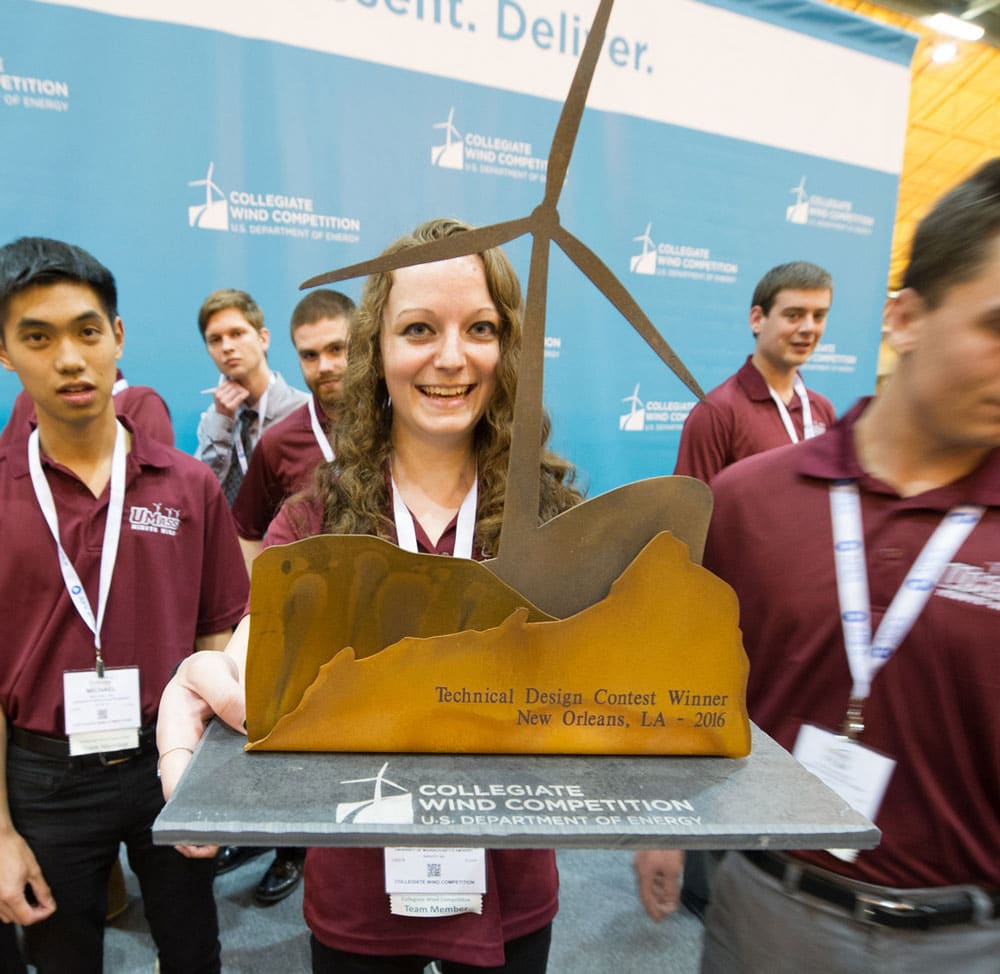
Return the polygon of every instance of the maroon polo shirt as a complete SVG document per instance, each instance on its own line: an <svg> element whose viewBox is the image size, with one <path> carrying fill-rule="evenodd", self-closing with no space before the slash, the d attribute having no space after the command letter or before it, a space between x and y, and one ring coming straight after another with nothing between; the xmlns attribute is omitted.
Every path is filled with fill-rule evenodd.
<svg viewBox="0 0 1000 974"><path fill-rule="evenodd" d="M325 460L313 431L307 402L281 420L266 429L250 457L247 471L232 508L239 536L249 540L261 540L285 499L309 485L315 468ZM324 431L329 434L331 423L314 397L317 414Z"/></svg>
<svg viewBox="0 0 1000 974"><path fill-rule="evenodd" d="M741 369L707 394L705 399L694 406L683 426L674 474L690 476L709 484L719 471L737 461L791 443L765 379L748 357ZM835 422L835 412L830 400L807 388L813 422L821 431ZM804 434L802 407L798 396L793 394L787 409L800 440Z"/></svg>
<svg viewBox="0 0 1000 974"><path fill-rule="evenodd" d="M385 891L383 849L310 848L307 852L305 871L304 916L317 939L331 948L360 953L390 955L413 954L438 957L460 963L490 967L504 964L503 942L535 932L553 920L558 908L558 877L554 853L550 850L487 850L487 892L483 900L483 915L463 914L451 917L419 918L393 916L389 911L389 898ZM323 531L323 516L318 504L296 503L281 510L267 532L264 545L289 543ZM434 546L418 522L414 524L419 551L434 554L453 554L457 524L457 514Z"/></svg>
<svg viewBox="0 0 1000 974"><path fill-rule="evenodd" d="M139 666L143 726L154 722L160 697L177 663L193 651L194 637L227 630L238 622L245 608L248 584L235 530L216 478L204 464L147 437L126 419L121 420L134 435L126 466L126 490L119 547L102 633L102 653L107 666ZM62 683L64 670L92 668L95 660L93 636L68 597L59 567L56 547L34 493L27 460L28 427L18 428L0 449L0 586L7 607L0 650L0 704L10 724L45 735L65 737ZM41 461L57 507L61 542L78 573L96 614L101 549L111 486L97 499L72 471L45 458Z"/></svg>
<svg viewBox="0 0 1000 974"><path fill-rule="evenodd" d="M712 484L716 501L703 563L735 588L741 607L741 626L750 664L747 707L753 720L790 750L803 721L840 732L852 688L839 615L828 489L834 479L857 479L861 500L874 631L927 539L953 505L969 503L987 506L987 512L953 558L909 634L874 678L860 742L898 760L875 823L883 830L881 845L848 864L823 853L801 853L803 858L862 881L905 888L971 883L1000 888L1000 503L1000 450L993 451L975 472L956 482L907 499L862 471L855 454L852 429L867 402L863 400L822 437L745 460L721 473Z"/></svg>
<svg viewBox="0 0 1000 974"><path fill-rule="evenodd" d="M169 410L164 401L153 388L142 386L127 386L113 396L116 414L130 419L133 426L164 445L172 447L175 441ZM27 392L23 390L16 397L6 426L0 434L0 444L6 444L17 429L26 423L30 428L37 424L34 404ZM117 370L117 380L123 379L122 372Z"/></svg>

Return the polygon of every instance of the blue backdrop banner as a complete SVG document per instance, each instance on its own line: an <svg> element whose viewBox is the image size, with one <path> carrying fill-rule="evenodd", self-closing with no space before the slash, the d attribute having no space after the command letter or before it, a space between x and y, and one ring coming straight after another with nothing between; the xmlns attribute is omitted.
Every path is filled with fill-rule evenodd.
<svg viewBox="0 0 1000 974"><path fill-rule="evenodd" d="M280 5L224 0L6 0L0 8L0 202L4 242L20 235L52 235L87 247L117 274L127 339L123 367L131 383L154 385L171 405L180 448L193 452L196 421L216 376L196 329L196 311L206 294L219 287L246 288L264 308L272 335L271 365L302 386L286 328L302 279L363 259L425 218L453 214L477 225L528 214L541 199L552 132L597 0L288 0ZM561 201L561 220L618 274L706 390L736 370L752 347L747 315L753 286L766 269L785 260L806 259L825 265L836 279L834 303L824 341L808 366L807 381L842 409L873 386L905 125L914 37L809 0L617 0ZM554 249L546 342L546 400L554 418L554 447L576 462L591 493L673 469L679 432L694 398L577 270ZM0 419L7 414L19 386L12 376L0 383ZM520 272L527 274L527 240L507 248ZM343 288L356 299L360 281Z"/></svg>

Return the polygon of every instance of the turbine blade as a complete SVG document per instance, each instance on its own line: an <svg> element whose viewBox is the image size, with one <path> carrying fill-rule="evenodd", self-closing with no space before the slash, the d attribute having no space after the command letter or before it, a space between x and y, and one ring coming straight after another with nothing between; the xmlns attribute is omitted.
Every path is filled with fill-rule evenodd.
<svg viewBox="0 0 1000 974"><path fill-rule="evenodd" d="M614 0L602 0L579 59L567 98L560 115L549 153L544 201L554 205L559 197L574 148L579 127L600 53Z"/></svg>
<svg viewBox="0 0 1000 974"><path fill-rule="evenodd" d="M577 238L560 226L553 231L553 240L567 256L604 295L625 318L661 359L699 399L704 399L704 393L697 382L625 287L601 259Z"/></svg>
<svg viewBox="0 0 1000 974"><path fill-rule="evenodd" d="M508 242L531 230L531 216L470 230L444 239L423 244L391 254L381 256L322 274L309 279L300 285L300 290L404 267L480 253Z"/></svg>

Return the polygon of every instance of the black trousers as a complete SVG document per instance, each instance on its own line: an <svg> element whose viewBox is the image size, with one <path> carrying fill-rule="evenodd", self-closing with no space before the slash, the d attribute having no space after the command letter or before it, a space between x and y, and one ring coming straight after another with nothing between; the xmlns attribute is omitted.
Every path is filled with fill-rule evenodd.
<svg viewBox="0 0 1000 974"><path fill-rule="evenodd" d="M17 939L16 928L13 924L0 922L0 973L5 974L26 974L26 968L22 959Z"/></svg>
<svg viewBox="0 0 1000 974"><path fill-rule="evenodd" d="M108 875L124 841L130 866L140 882L145 915L158 950L162 974L216 974L221 970L217 916L212 888L214 861L186 859L172 848L152 845L151 826L163 803L156 768L155 750L116 765L85 764L79 759L60 759L35 754L11 744L8 748L8 796L14 825L32 850L57 903L56 911L47 919L24 928L26 959L42 974L101 974L103 966L103 939Z"/></svg>
<svg viewBox="0 0 1000 974"><path fill-rule="evenodd" d="M326 946L311 936L312 974L422 974L425 967L435 958L416 955L382 956L343 952ZM505 964L497 967L481 967L446 961L438 962L443 974L545 974L551 941L552 928L550 923L536 932L505 942Z"/></svg>

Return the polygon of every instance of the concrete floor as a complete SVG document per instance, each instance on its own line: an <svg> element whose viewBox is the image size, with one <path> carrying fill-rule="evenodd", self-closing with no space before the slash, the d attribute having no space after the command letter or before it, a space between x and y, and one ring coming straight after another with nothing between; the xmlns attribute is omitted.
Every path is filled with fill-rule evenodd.
<svg viewBox="0 0 1000 974"><path fill-rule="evenodd" d="M637 899L628 851L561 851L558 856L561 879L561 908L554 925L553 945L549 966L550 974L697 974L701 951L701 924L685 910L657 925L648 920ZM219 907L224 971L240 974L309 974L308 933L301 915L301 890L274 907L260 908L252 900L253 889L269 860L263 856L216 880L216 894ZM107 929L105 971L109 974L150 974L154 968L155 953L143 918L136 881L126 868L126 879L131 899L129 909Z"/></svg>

